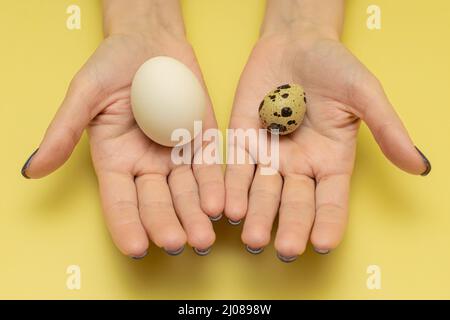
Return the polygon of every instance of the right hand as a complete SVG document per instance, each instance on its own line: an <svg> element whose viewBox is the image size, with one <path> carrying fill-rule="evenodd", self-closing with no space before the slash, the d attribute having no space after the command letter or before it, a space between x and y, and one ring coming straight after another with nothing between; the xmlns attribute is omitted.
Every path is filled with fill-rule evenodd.
<svg viewBox="0 0 450 320"><path fill-rule="evenodd" d="M380 83L340 42L337 36L325 34L311 28L287 30L263 34L253 50L242 74L236 93L230 125L234 129L257 129L261 126L258 111L262 98L272 89L283 84L294 83L304 86L307 97L307 112L301 126L294 132L279 138L279 171L274 175L262 175L259 169L265 165L249 163L228 165L225 176L226 192L225 214L233 221L245 220L242 233L242 240L251 253L259 253L270 241L272 227L277 214L279 221L275 241L275 247L281 260L289 263L304 252L309 239L318 253L326 253L336 248L342 239L347 222L350 183L355 155L357 134L361 118L368 125L385 156L401 169L412 174L428 174L431 168L429 161L416 149L405 128L385 94ZM246 143L244 150L248 158L257 158Z"/></svg>

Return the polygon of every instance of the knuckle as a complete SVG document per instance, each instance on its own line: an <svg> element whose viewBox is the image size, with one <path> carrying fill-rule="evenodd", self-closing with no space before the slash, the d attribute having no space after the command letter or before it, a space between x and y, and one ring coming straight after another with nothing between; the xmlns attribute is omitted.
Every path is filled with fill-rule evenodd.
<svg viewBox="0 0 450 320"><path fill-rule="evenodd" d="M311 213L313 213L315 208L314 209L314 205L312 202L304 201L282 201L279 209L280 213L289 217L303 218L311 216Z"/></svg>
<svg viewBox="0 0 450 320"><path fill-rule="evenodd" d="M121 213L127 212L136 209L136 205L133 201L125 200L120 200L104 207L106 212L110 212L114 215Z"/></svg>
<svg viewBox="0 0 450 320"><path fill-rule="evenodd" d="M179 192L174 193L173 196L173 200L175 203L180 202L182 202L186 200L190 201L195 200L197 201L198 199L198 194L197 190L193 189L187 189Z"/></svg>
<svg viewBox="0 0 450 320"><path fill-rule="evenodd" d="M82 69L74 76L70 83L69 87L69 91L86 96L93 96L101 94L104 90L103 87L97 77L93 76L92 72L86 71Z"/></svg>
<svg viewBox="0 0 450 320"><path fill-rule="evenodd" d="M344 225L346 221L346 209L340 205L335 203L327 202L328 203L323 203L317 206L317 212L316 223L323 223L337 225Z"/></svg>
<svg viewBox="0 0 450 320"><path fill-rule="evenodd" d="M226 188L226 193L230 195L232 194L235 195L240 195L247 196L248 192L248 187L245 185L227 185Z"/></svg>
<svg viewBox="0 0 450 320"><path fill-rule="evenodd" d="M279 192L262 188L254 188L250 190L250 197L253 197L263 199L270 199L279 200L279 196L280 196Z"/></svg>
<svg viewBox="0 0 450 320"><path fill-rule="evenodd" d="M160 212L165 212L171 209L172 208L172 204L168 201L160 200L156 200L158 201L152 201L145 203L140 204L139 207L141 216L145 215L145 212L151 211Z"/></svg>
<svg viewBox="0 0 450 320"><path fill-rule="evenodd" d="M214 190L218 191L223 189L223 184L220 180L212 178L213 179L205 179L204 181L200 181L199 186L200 188L208 190L214 189Z"/></svg>

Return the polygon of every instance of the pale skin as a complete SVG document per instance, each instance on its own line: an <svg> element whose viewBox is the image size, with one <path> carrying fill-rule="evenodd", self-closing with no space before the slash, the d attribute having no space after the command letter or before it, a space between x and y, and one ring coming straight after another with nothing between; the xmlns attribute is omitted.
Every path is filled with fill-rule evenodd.
<svg viewBox="0 0 450 320"><path fill-rule="evenodd" d="M209 217L218 217L223 211L225 194L221 165L173 165L170 156L171 149L152 142L137 126L130 108L130 87L133 77L139 66L149 58L163 55L175 58L187 65L203 83L202 76L193 51L186 39L179 3L175 0L133 0L133 6L130 1L104 0L104 19L105 39L75 77L59 110L49 127L39 148L25 172L29 178L40 178L57 169L69 158L84 129L88 132L93 164L97 175L104 216L114 242L123 254L132 257L141 257L146 254L150 241L172 254L179 253L186 242L201 253L211 247L215 240L215 234ZM209 99L203 126L209 128L217 126Z"/></svg>
<svg viewBox="0 0 450 320"><path fill-rule="evenodd" d="M279 225L275 240L275 247L282 261L291 261L303 253L309 240L317 251L324 253L337 247L342 238L347 220L349 187L355 155L356 137L361 119L367 123L385 155L398 167L412 174L422 174L427 167L384 93L379 82L339 41L343 18L343 0L269 0L260 37L241 76L230 121L230 128L260 128L257 108L265 94L274 87L287 83L298 83L304 87L308 97L307 113L304 123L294 134L280 138L280 172L271 176L261 176L255 165L228 165L224 179L220 165L173 165L170 158L171 149L152 142L136 125L130 107L130 87L133 76L140 65L149 58L164 55L178 59L190 68L203 84L203 79L193 51L186 39L178 0L103 0L105 39L71 82L66 97L46 133L37 152L24 168L23 174L30 178L41 178L59 168L70 156L84 129L88 132L93 164L98 178L101 200L105 219L115 244L124 255L137 258L145 256L150 242L172 254L180 253L186 242L200 254L206 253L216 240L211 220L224 213L232 221L245 220L241 240L256 253L270 242L270 234L275 217L279 212ZM209 98L203 129L218 127Z"/></svg>
<svg viewBox="0 0 450 320"><path fill-rule="evenodd" d="M386 157L401 169L412 174L420 174L428 170L424 160L415 148L405 128L389 102L379 82L339 41L343 20L344 0L268 0L266 15L261 31L261 36L254 48L242 74L236 94L230 124L231 128L259 128L260 124L257 107L267 92L281 84L296 83L302 85L307 93L307 113L303 123L293 134L280 137L280 164L279 173L272 175L260 175L259 166L249 164L228 166L225 174L226 196L225 214L231 220L238 221L245 218L241 240L256 254L269 243L273 223L278 213L279 224L275 239L275 247L280 258L288 263L304 252L309 240L318 253L327 253L338 246L342 239L347 222L350 179L353 171L357 134L361 119L366 122Z"/></svg>

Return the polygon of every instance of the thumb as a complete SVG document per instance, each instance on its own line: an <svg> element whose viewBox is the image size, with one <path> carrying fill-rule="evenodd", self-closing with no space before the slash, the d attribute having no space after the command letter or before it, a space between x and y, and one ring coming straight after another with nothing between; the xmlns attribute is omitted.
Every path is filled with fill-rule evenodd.
<svg viewBox="0 0 450 320"><path fill-rule="evenodd" d="M393 107L390 103L381 85L377 79L373 77L372 81L368 81L353 94L354 99L354 103L361 111L361 117L368 126L385 156L394 164L401 169L409 173L414 174L427 175L431 170L431 164L422 152L413 143L405 127Z"/></svg>
<svg viewBox="0 0 450 320"><path fill-rule="evenodd" d="M54 171L67 161L80 138L85 128L92 118L91 112L95 94L94 86L90 85L89 81L81 81L81 79L76 77L72 82L65 97L63 102L49 126L39 147L27 160L21 170L22 175L26 178L40 178L45 176Z"/></svg>

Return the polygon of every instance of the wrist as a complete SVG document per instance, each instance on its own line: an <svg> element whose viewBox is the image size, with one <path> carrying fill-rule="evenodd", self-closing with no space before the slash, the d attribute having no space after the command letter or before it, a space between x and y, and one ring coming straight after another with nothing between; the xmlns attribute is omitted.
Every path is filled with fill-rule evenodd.
<svg viewBox="0 0 450 320"><path fill-rule="evenodd" d="M292 34L296 36L318 38L329 38L335 40L339 40L342 28L344 11L344 0L267 0L266 14L261 29L261 37L267 36L273 34Z"/></svg>
<svg viewBox="0 0 450 320"><path fill-rule="evenodd" d="M103 25L105 37L117 34L137 34L141 35L152 34L157 34L161 32L167 32L177 36L184 36L185 32L184 27L179 0L129 0L125 1L121 0L103 0Z"/></svg>

